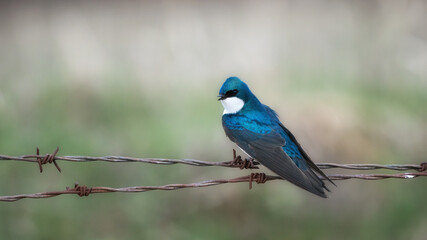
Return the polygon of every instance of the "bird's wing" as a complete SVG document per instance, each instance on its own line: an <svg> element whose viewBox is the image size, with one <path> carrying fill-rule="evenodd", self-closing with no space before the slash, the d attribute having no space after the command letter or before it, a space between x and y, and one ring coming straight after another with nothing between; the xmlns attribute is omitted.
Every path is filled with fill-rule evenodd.
<svg viewBox="0 0 427 240"><path fill-rule="evenodd" d="M334 185L336 186L334 182L314 163L296 139L294 135L282 124L279 125L282 127L282 128L290 138L297 146L299 150L303 156L309 166L326 179Z"/></svg>
<svg viewBox="0 0 427 240"><path fill-rule="evenodd" d="M267 112L272 118L276 118L280 126L290 138L296 145L301 153L303 157L311 169L312 169L330 182L334 185L336 186L334 182L324 173L321 170L311 159L308 155L304 150L293 134L279 121L277 113L267 105L263 105ZM329 191L326 187L325 188Z"/></svg>
<svg viewBox="0 0 427 240"><path fill-rule="evenodd" d="M224 128L227 136L241 148L246 152L265 166L283 178L300 187L306 190L322 197L326 197L323 188L323 182L311 171L303 171L299 169L288 155L284 151L282 148L285 144L285 139L277 132L273 130L263 134L254 132L244 128L232 129L224 125Z"/></svg>

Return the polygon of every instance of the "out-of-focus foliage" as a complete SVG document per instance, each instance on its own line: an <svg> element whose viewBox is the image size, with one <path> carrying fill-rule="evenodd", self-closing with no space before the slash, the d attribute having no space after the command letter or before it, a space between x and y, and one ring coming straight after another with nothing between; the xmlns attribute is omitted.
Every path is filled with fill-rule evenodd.
<svg viewBox="0 0 427 240"><path fill-rule="evenodd" d="M261 100L276 110L316 162L361 163L418 163L426 160L427 116L427 4L423 1L316 1L262 1L244 2L190 1L136 2L132 1L43 3L0 3L0 153L10 155L32 154L38 145L45 154L60 145L60 155L119 155L145 157L190 158L212 161L230 160L233 144L226 139L220 123L222 108L215 97L220 86L227 76L236 75L246 81ZM133 194L100 194L84 198L65 196L41 200L23 200L13 203L0 203L0 239L302 239L424 239L427 224L426 179L419 178L414 180L350 181L337 182L328 199L320 199L284 182L272 182L249 191L245 183L199 189ZM231 169L178 166L153 166L140 164L86 163L60 162L63 173L48 165L42 175L35 164L16 162L0 162L0 195L9 195L62 189L77 182L90 186L109 186L160 185L170 183L188 183L207 179L236 177L249 172ZM352 173L352 171L337 170L328 172Z"/></svg>

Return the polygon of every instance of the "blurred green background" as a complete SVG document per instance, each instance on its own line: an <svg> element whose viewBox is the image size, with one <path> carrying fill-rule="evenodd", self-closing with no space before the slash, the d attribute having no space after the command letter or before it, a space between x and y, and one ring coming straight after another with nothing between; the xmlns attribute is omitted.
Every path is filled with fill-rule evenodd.
<svg viewBox="0 0 427 240"><path fill-rule="evenodd" d="M211 161L230 161L233 144L226 138L221 125L222 106L215 99L223 80L230 76L237 76L246 81L260 99L278 112L283 122L293 131L315 162L358 163L419 163L426 160L427 147L427 1L284 1L89 1L33 1L26 3L2 0L0 7L0 154L13 155L33 154L37 145L45 154L60 146L59 155L116 155L142 157L189 158ZM97 194L86 198L70 195L41 200L23 200L11 203L0 203L0 239L416 239L424 239L427 226L427 177L410 180L361 181L357 180L337 181L328 199L321 199L285 182L277 181L248 190L247 184L234 184L198 189L130 194ZM219 178L230 178L248 174L249 170L133 164L59 162L64 172L58 173L53 165L47 165L41 175L36 164L2 161L0 167L0 195L60 190L77 182L90 186L119 187L193 182ZM328 170L327 173L357 173L354 171Z"/></svg>

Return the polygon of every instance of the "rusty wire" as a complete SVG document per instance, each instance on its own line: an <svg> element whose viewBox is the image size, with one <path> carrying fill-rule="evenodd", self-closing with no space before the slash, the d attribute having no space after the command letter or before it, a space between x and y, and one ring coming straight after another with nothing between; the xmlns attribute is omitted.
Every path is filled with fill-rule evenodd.
<svg viewBox="0 0 427 240"><path fill-rule="evenodd" d="M24 194L8 196L0 196L0 201L11 202L26 198L37 199L54 197L65 194L76 194L81 197L97 193L107 193L118 192L129 193L144 192L156 190L165 190L165 191L182 189L187 188L195 188L206 187L224 184L233 183L249 182L249 187L252 188L252 182L254 181L259 184L274 180L282 180L282 178L278 176L272 176L261 173L252 173L251 175L230 179L223 179L211 180L187 184L171 184L160 186L139 186L119 188L103 187L95 187L89 188L86 186L75 184L74 188L67 188L63 191L58 191L46 192L31 194ZM337 174L329 175L327 176L332 180L362 179L365 180L376 180L392 178L405 179L412 179L421 176L427 176L427 172L413 172L411 173L385 174L368 174L346 175Z"/></svg>
<svg viewBox="0 0 427 240"><path fill-rule="evenodd" d="M57 147L53 154L47 154L42 158L39 154L39 149L37 146L36 151L36 155L37 153L36 159L38 163L40 171L41 174L43 172L43 168L42 165L48 163L54 163L55 166L60 173L61 171L61 169L57 163L55 158L57 153L58 153L59 149L59 147Z"/></svg>
<svg viewBox="0 0 427 240"><path fill-rule="evenodd" d="M0 160L11 160L18 161L35 162L39 164L40 172L42 172L42 164L50 163L54 163L58 170L61 171L55 160L75 162L90 162L101 161L118 163L127 162L135 162L152 164L163 165L184 164L194 166L210 166L253 169L258 169L259 163L252 159L244 159L240 156L237 156L235 150L233 150L233 161L216 162L212 162L190 159L175 159L153 158L140 158L116 156L93 157L87 156L56 156L58 149L58 147L53 154L40 155L37 147L37 154L35 155L9 156L5 155L0 155ZM385 165L379 164L348 164L326 163L318 163L316 164L319 168L324 169L336 168L356 170L372 170L383 169L401 171L411 170L424 171L427 169L427 161L419 165L413 164L389 164Z"/></svg>
<svg viewBox="0 0 427 240"><path fill-rule="evenodd" d="M244 169L257 169L260 164L252 159L242 159L242 157L236 155L236 151L233 149L233 161L221 162L211 162L189 159L172 159L150 158L137 158L114 156L98 157L76 156L68 156L60 157L55 155L58 153L59 148L56 149L53 154L40 155L38 147L35 155L12 156L0 155L0 160L12 160L38 163L39 168L41 173L43 170L42 165L48 163L54 163L59 172L61 170L56 162L58 160L77 162L90 162L95 161L118 162L138 162L163 165L182 164L197 166L213 166L228 167ZM76 194L82 197L94 193L125 192L143 192L155 190L174 190L186 188L195 188L212 186L230 183L248 182L250 190L252 187L252 182L260 183L264 183L268 181L282 179L282 177L266 175L263 173L251 173L250 175L231 179L219 179L187 184L171 184L160 186L142 186L118 188L104 187L96 187L88 188L87 186L75 184L74 188L67 188L63 191L46 192L31 194L24 194L8 196L0 196L0 201L12 202L25 198L39 199L37 198L48 198L66 194ZM410 179L422 176L427 176L427 161L419 165L409 164L396 165L362 164L348 164L320 163L316 165L323 169L330 168L337 168L357 170L367 170L384 169L401 171L408 170L415 170L419 172L411 172L392 174L359 174L353 175L333 174L327 176L332 180L362 179L365 180L378 180L391 178L404 179Z"/></svg>

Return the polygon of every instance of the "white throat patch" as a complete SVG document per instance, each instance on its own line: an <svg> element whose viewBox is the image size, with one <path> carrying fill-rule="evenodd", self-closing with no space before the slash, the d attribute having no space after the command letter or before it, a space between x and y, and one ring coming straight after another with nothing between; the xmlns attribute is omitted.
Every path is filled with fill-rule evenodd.
<svg viewBox="0 0 427 240"><path fill-rule="evenodd" d="M223 116L225 114L233 114L238 112L242 109L244 105L244 101L237 97L231 97L220 101L223 106L224 108Z"/></svg>

